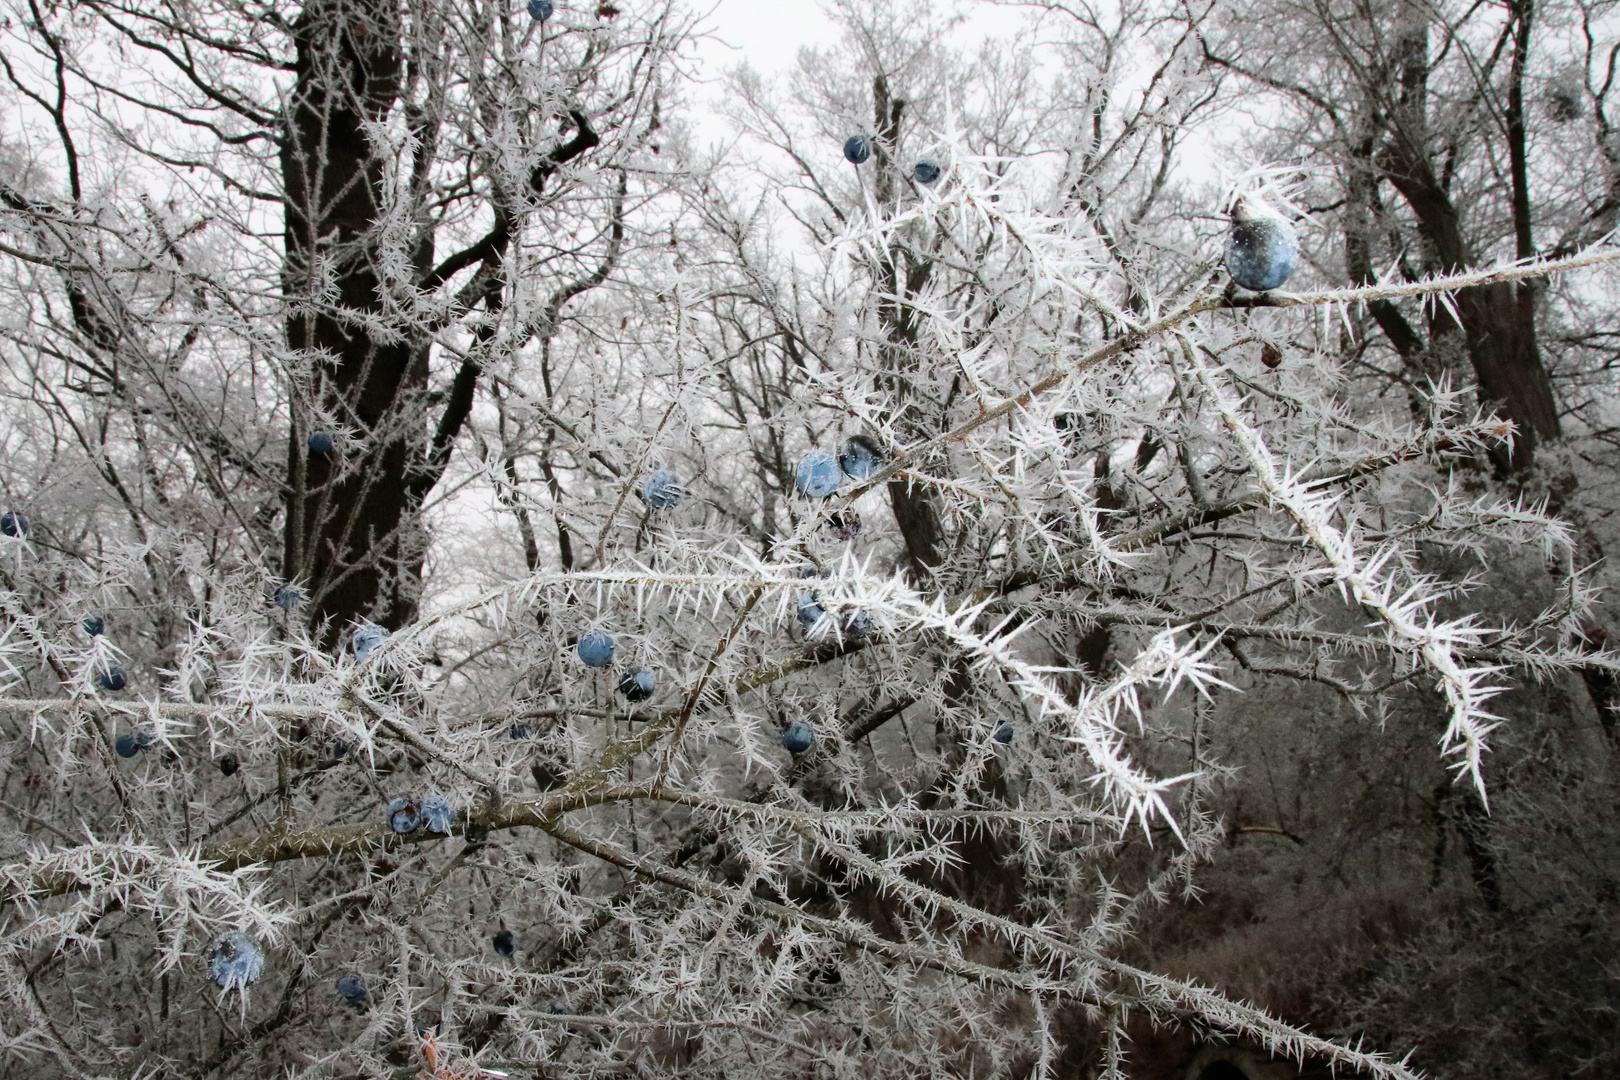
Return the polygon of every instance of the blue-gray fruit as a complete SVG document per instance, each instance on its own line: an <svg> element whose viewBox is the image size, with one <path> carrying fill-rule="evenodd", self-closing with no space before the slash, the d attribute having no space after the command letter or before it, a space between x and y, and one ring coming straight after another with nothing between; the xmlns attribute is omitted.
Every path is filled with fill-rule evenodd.
<svg viewBox="0 0 1620 1080"><path fill-rule="evenodd" d="M780 738L781 744L790 754L796 755L801 754L808 750L814 741L813 732L809 725L802 721L794 721L785 729Z"/></svg>
<svg viewBox="0 0 1620 1080"><path fill-rule="evenodd" d="M640 702L648 700L653 696L657 683L656 674L649 668L641 667L625 675L618 684L618 691L632 702Z"/></svg>
<svg viewBox="0 0 1620 1080"><path fill-rule="evenodd" d="M263 973L264 955L260 947L247 935L234 931L224 935L215 942L210 960L210 973L215 982L225 989L242 989L256 980Z"/></svg>
<svg viewBox="0 0 1620 1080"><path fill-rule="evenodd" d="M510 958L516 952L520 942L519 935L512 931L503 929L499 931L494 935L492 943L494 950L503 957Z"/></svg>
<svg viewBox="0 0 1620 1080"><path fill-rule="evenodd" d="M841 468L833 455L821 450L811 450L801 461L796 471L795 482L797 489L803 494L811 498L827 498L836 492L843 478Z"/></svg>
<svg viewBox="0 0 1620 1080"><path fill-rule="evenodd" d="M315 431L310 434L307 441L308 448L311 453L318 456L330 455L334 448L334 440L332 434L326 431Z"/></svg>
<svg viewBox="0 0 1620 1080"><path fill-rule="evenodd" d="M554 12L554 5L553 0L529 0L527 7L528 12L533 20L537 22L543 22L550 18Z"/></svg>
<svg viewBox="0 0 1620 1080"><path fill-rule="evenodd" d="M918 183L925 185L930 185L936 182L942 173L939 165L930 159L922 159L917 162L914 169L914 175Z"/></svg>
<svg viewBox="0 0 1620 1080"><path fill-rule="evenodd" d="M83 628L88 635L93 637L101 635L105 629L103 618L91 615L84 618L82 622Z"/></svg>
<svg viewBox="0 0 1620 1080"><path fill-rule="evenodd" d="M615 642L611 635L599 629L591 631L580 638L576 648L580 658L589 668L606 668L612 661L615 649Z"/></svg>
<svg viewBox="0 0 1620 1080"><path fill-rule="evenodd" d="M127 684L127 678L122 669L116 666L110 666L96 673L96 683L103 690L114 692L123 690Z"/></svg>
<svg viewBox="0 0 1620 1080"><path fill-rule="evenodd" d="M865 480L879 470L883 457L882 449L871 439L864 435L855 435L845 441L839 451L838 458L839 465L843 472L856 481Z"/></svg>
<svg viewBox="0 0 1620 1080"><path fill-rule="evenodd" d="M396 797L389 804L387 810L387 822L393 832L403 835L416 831L422 824L422 807L415 799L408 797Z"/></svg>
<svg viewBox="0 0 1620 1080"><path fill-rule="evenodd" d="M339 978L336 982L336 989L340 996L350 1004L359 1007L366 1003L367 995L367 990L363 979L360 975L352 973Z"/></svg>
<svg viewBox="0 0 1620 1080"><path fill-rule="evenodd" d="M358 627L353 633L351 641L353 651L358 661L363 662L367 660L371 653L384 639L388 632L381 627L371 623L365 623Z"/></svg>
<svg viewBox="0 0 1620 1080"><path fill-rule="evenodd" d="M30 523L26 515L16 511L9 511L0 516L0 533L7 537L18 539L25 537L30 528Z"/></svg>
<svg viewBox="0 0 1620 1080"><path fill-rule="evenodd" d="M443 796L434 795L424 799L421 805L421 817L428 830L435 833L448 834L452 831L456 816L456 811L449 799Z"/></svg>
<svg viewBox="0 0 1620 1080"><path fill-rule="evenodd" d="M674 509L682 500L687 493L674 473L667 470L658 470L648 476L644 482L642 492L646 503L654 510L666 511Z"/></svg>
<svg viewBox="0 0 1620 1080"><path fill-rule="evenodd" d="M845 158L851 163L858 166L869 160L872 152L872 140L864 134L858 134L848 138L844 144L843 151Z"/></svg>
<svg viewBox="0 0 1620 1080"><path fill-rule="evenodd" d="M1225 263L1232 280L1244 289L1259 292L1277 289L1291 276L1298 251L1297 235L1292 225L1257 196L1244 196L1238 200L1232 211L1232 225L1225 252Z"/></svg>

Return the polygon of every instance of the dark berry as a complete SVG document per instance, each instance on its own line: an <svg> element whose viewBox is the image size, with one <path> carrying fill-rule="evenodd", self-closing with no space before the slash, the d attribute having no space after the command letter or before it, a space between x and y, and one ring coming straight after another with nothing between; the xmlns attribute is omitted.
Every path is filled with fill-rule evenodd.
<svg viewBox="0 0 1620 1080"><path fill-rule="evenodd" d="M813 732L809 725L802 721L793 721L781 735L781 745L791 754L796 755L801 754L808 750L812 744L814 739Z"/></svg>
<svg viewBox="0 0 1620 1080"><path fill-rule="evenodd" d="M512 931L503 929L499 931L494 935L492 944L495 951L503 957L509 958L513 956L517 950L519 943L519 936Z"/></svg>
<svg viewBox="0 0 1620 1080"><path fill-rule="evenodd" d="M83 619L82 624L83 628L88 635L94 637L103 634L105 628L103 619L97 616L88 616Z"/></svg>
<svg viewBox="0 0 1620 1080"><path fill-rule="evenodd" d="M849 137L846 141L843 148L843 154L850 163L858 166L869 160L873 147L872 140L863 133Z"/></svg>
<svg viewBox="0 0 1620 1080"><path fill-rule="evenodd" d="M112 666L96 673L96 683L101 689L113 692L122 691L127 686L127 678L122 669L116 666Z"/></svg>
<svg viewBox="0 0 1620 1080"><path fill-rule="evenodd" d="M352 973L339 978L336 982L336 989L340 996L350 1004L358 1007L366 1003L367 991L363 978L359 975Z"/></svg>
<svg viewBox="0 0 1620 1080"><path fill-rule="evenodd" d="M9 511L0 516L0 533L7 537L17 539L25 537L30 529L30 522L26 515L16 511Z"/></svg>
<svg viewBox="0 0 1620 1080"><path fill-rule="evenodd" d="M233 752L227 752L218 760L218 766L223 776L228 777L232 776L239 770L240 764L238 756Z"/></svg>
<svg viewBox="0 0 1620 1080"><path fill-rule="evenodd" d="M640 702L648 700L653 696L657 683L657 676L650 668L641 667L625 675L618 684L618 691L632 702Z"/></svg>
<svg viewBox="0 0 1620 1080"><path fill-rule="evenodd" d="M421 806L415 799L407 797L397 797L390 802L387 809L387 820L390 828L393 832L404 835L413 832L422 826Z"/></svg>

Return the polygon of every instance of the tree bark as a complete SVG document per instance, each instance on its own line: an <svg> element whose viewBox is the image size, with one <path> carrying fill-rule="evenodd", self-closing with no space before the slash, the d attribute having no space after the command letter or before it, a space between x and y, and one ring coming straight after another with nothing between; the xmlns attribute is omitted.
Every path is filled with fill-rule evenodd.
<svg viewBox="0 0 1620 1080"><path fill-rule="evenodd" d="M421 411L398 407L427 389L427 345L402 334L379 339L365 319L383 312L376 229L384 176L384 152L371 144L368 127L386 118L400 92L399 8L387 0L318 0L306 6L293 27L296 83L287 106L281 158L285 230L284 286L291 312L285 325L289 347L315 360L317 374L311 397L356 436L330 455L310 455L305 426L295 423L289 447L290 488L284 550L285 574L308 582L313 592L312 621L324 624L329 646L350 622L366 618L397 627L414 613L422 545L407 510L406 477L422 442Z"/></svg>

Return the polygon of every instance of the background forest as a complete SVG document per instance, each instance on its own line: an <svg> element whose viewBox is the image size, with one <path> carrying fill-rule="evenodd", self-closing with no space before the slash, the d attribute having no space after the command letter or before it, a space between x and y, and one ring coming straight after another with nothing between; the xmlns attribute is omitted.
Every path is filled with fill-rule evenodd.
<svg viewBox="0 0 1620 1080"><path fill-rule="evenodd" d="M708 11L677 0L307 0L4 0L0 29L0 1074L48 1077L1114 1077L1273 1080L1294 1076L1601 1078L1620 1072L1620 654L1609 645L1620 417L1617 407L1620 7L1612 0L828 3L843 38L781 72L727 71L712 109L698 56ZM1282 289L1256 294L1230 281L1222 256L1239 197L1292 221L1300 254Z"/></svg>

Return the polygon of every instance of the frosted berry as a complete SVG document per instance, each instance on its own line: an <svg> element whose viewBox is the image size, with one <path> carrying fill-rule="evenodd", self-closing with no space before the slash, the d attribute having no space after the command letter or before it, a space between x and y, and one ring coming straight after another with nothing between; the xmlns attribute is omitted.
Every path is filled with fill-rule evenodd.
<svg viewBox="0 0 1620 1080"><path fill-rule="evenodd" d="M311 454L324 457L332 453L335 445L333 435L326 431L314 431L309 436L307 442L308 448Z"/></svg>
<svg viewBox="0 0 1620 1080"><path fill-rule="evenodd" d="M554 14L554 5L553 0L528 0L527 10L532 19L537 22L544 22Z"/></svg>
<svg viewBox="0 0 1620 1080"><path fill-rule="evenodd" d="M822 450L812 450L802 459L796 471L795 484L799 492L811 498L827 498L836 492L843 478L841 470L834 456Z"/></svg>
<svg viewBox="0 0 1620 1080"><path fill-rule="evenodd" d="M358 661L363 662L367 660L371 653L384 639L387 635L387 631L373 623L365 623L358 627L353 633L351 641L353 652Z"/></svg>
<svg viewBox="0 0 1620 1080"><path fill-rule="evenodd" d="M218 939L214 944L210 962L210 973L215 982L224 989L244 989L261 975L264 967L264 955L261 948L248 936L239 932L231 932Z"/></svg>
<svg viewBox="0 0 1620 1080"><path fill-rule="evenodd" d="M360 975L352 973L339 978L336 982L336 989L340 996L348 1003L357 1007L364 1005L367 998L367 990L363 979Z"/></svg>
<svg viewBox="0 0 1620 1080"><path fill-rule="evenodd" d="M848 138L844 144L843 151L845 158L851 163L858 166L869 160L872 152L872 142L870 138L862 133Z"/></svg>
<svg viewBox="0 0 1620 1080"><path fill-rule="evenodd" d="M233 752L228 752L219 759L218 766L223 776L228 777L232 776L239 770L240 764L238 756Z"/></svg>
<svg viewBox="0 0 1620 1080"><path fill-rule="evenodd" d="M828 529L836 539L846 541L852 540L858 536L862 527L862 520L857 512L846 509L833 513L827 520Z"/></svg>
<svg viewBox="0 0 1620 1080"><path fill-rule="evenodd" d="M274 592L273 601L276 606L285 612L290 612L303 601L303 591L297 586L290 584L283 584Z"/></svg>
<svg viewBox="0 0 1620 1080"><path fill-rule="evenodd" d="M1261 292L1279 288L1291 276L1298 251L1297 235L1292 225L1257 196L1244 196L1238 200L1232 211L1232 225L1225 252L1225 263L1232 280L1244 289Z"/></svg>
<svg viewBox="0 0 1620 1080"><path fill-rule="evenodd" d="M809 725L802 721L794 721L785 729L780 738L781 744L790 754L796 755L801 754L808 750L812 744L814 739L813 732Z"/></svg>
<svg viewBox="0 0 1620 1080"><path fill-rule="evenodd" d="M118 735L115 741L115 750L119 756L127 759L135 757L142 748L133 732L125 732Z"/></svg>
<svg viewBox="0 0 1620 1080"><path fill-rule="evenodd" d="M856 435L845 441L839 451L838 460L840 468L852 479L858 481L865 480L879 470L883 457L882 449L872 440L865 435Z"/></svg>
<svg viewBox="0 0 1620 1080"><path fill-rule="evenodd" d="M997 743L1004 744L1008 744L1013 740L1014 730L1009 722L1003 721L994 730L992 736Z"/></svg>
<svg viewBox="0 0 1620 1080"><path fill-rule="evenodd" d="M941 167L931 159L922 159L917 162L914 169L914 176L918 183L925 185L931 185L937 181L941 174Z"/></svg>
<svg viewBox="0 0 1620 1080"><path fill-rule="evenodd" d="M494 935L492 943L494 950L503 957L510 958L515 954L520 942L519 935L512 931L503 929L499 931Z"/></svg>
<svg viewBox="0 0 1620 1080"><path fill-rule="evenodd" d="M846 637L857 640L861 639L872 633L875 628L870 617L867 612L857 610L845 620L843 628Z"/></svg>
<svg viewBox="0 0 1620 1080"><path fill-rule="evenodd" d="M408 797L397 797L389 803L387 810L387 823L393 832L403 835L416 831L422 824L422 807L415 799Z"/></svg>
<svg viewBox="0 0 1620 1080"><path fill-rule="evenodd" d="M340 740L335 740L332 745L332 757L335 759L341 759L347 755L350 749L349 745L346 741Z"/></svg>
<svg viewBox="0 0 1620 1080"><path fill-rule="evenodd" d="M127 678L125 672L117 666L110 666L96 673L96 683L101 689L112 692L122 691L127 684Z"/></svg>
<svg viewBox="0 0 1620 1080"><path fill-rule="evenodd" d="M801 625L806 632L812 631L826 615L825 609L821 606L815 594L808 592L800 594L797 604L797 617Z"/></svg>
<svg viewBox="0 0 1620 1080"><path fill-rule="evenodd" d="M593 630L581 637L577 645L577 651L580 658L589 668L606 668L612 661L615 649L615 643L612 636L601 630Z"/></svg>
<svg viewBox="0 0 1620 1080"><path fill-rule="evenodd" d="M571 1011L567 1004L563 1002L553 1002L548 1005L548 1013L552 1015L569 1015Z"/></svg>
<svg viewBox="0 0 1620 1080"><path fill-rule="evenodd" d="M656 674L649 668L641 667L625 675L618 684L618 691L632 702L640 702L648 700L653 696L657 683Z"/></svg>
<svg viewBox="0 0 1620 1080"><path fill-rule="evenodd" d="M436 795L427 797L421 804L421 817L427 829L432 832L446 834L451 832L455 822L456 810L448 798Z"/></svg>
<svg viewBox="0 0 1620 1080"><path fill-rule="evenodd" d="M647 504L654 510L666 511L674 509L682 500L687 493L674 473L667 470L658 470L647 477L643 484L642 493Z"/></svg>
<svg viewBox="0 0 1620 1080"><path fill-rule="evenodd" d="M0 533L7 537L17 539L24 538L30 529L30 522L26 515L16 511L9 511L0 516Z"/></svg>
<svg viewBox="0 0 1620 1080"><path fill-rule="evenodd" d="M514 724L509 730L509 735L512 740L525 740L531 737L531 732L528 726L524 724Z"/></svg>
<svg viewBox="0 0 1620 1080"><path fill-rule="evenodd" d="M84 630L88 635L93 637L101 635L105 629L104 622L102 618L95 616L86 616L81 623Z"/></svg>

